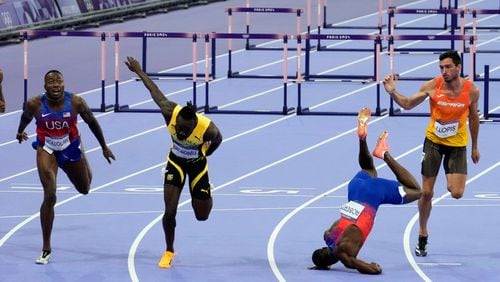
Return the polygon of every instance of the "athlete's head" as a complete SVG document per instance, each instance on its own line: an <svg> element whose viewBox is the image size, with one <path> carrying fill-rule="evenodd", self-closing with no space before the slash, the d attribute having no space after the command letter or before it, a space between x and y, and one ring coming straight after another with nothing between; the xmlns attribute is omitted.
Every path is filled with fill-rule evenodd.
<svg viewBox="0 0 500 282"><path fill-rule="evenodd" d="M443 53L439 56L439 65L442 75L446 82L448 82L458 78L461 70L461 58L457 51L454 50L450 50Z"/></svg>
<svg viewBox="0 0 500 282"><path fill-rule="evenodd" d="M64 90L64 78L61 72L57 70L50 70L45 74L44 79L44 87L46 91L47 97L50 101L55 102L61 101L64 95L63 96Z"/></svg>
<svg viewBox="0 0 500 282"><path fill-rule="evenodd" d="M192 132L195 127L197 122L196 109L189 101L186 106L185 106L180 110L176 120L175 127L177 138L180 140L185 140Z"/></svg>
<svg viewBox="0 0 500 282"><path fill-rule="evenodd" d="M332 265L338 262L339 260L333 253L330 248L326 247L323 247L323 248L315 250L312 255L312 260L318 269L327 269Z"/></svg>

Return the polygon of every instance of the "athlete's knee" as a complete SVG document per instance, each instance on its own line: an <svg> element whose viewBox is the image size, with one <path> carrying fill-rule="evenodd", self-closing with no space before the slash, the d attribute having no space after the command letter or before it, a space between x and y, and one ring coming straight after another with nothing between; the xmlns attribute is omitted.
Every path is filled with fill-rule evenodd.
<svg viewBox="0 0 500 282"><path fill-rule="evenodd" d="M44 193L44 198L43 200L44 204L48 205L53 206L56 204L57 198L56 193L49 192L51 193Z"/></svg>
<svg viewBox="0 0 500 282"><path fill-rule="evenodd" d="M448 186L448 190L453 198L455 199L459 199L462 198L464 193L463 189L453 189L453 187L452 186Z"/></svg>
<svg viewBox="0 0 500 282"><path fill-rule="evenodd" d="M420 199L426 201L431 201L433 197L433 191L429 191L423 190L422 192L421 190L421 195Z"/></svg>
<svg viewBox="0 0 500 282"><path fill-rule="evenodd" d="M81 194L86 195L89 193L90 189L90 182L84 182L86 183L76 184L75 186L76 190Z"/></svg>
<svg viewBox="0 0 500 282"><path fill-rule="evenodd" d="M200 214L196 213L195 215L197 220L200 221L204 221L208 220L209 216L208 212L207 214Z"/></svg>

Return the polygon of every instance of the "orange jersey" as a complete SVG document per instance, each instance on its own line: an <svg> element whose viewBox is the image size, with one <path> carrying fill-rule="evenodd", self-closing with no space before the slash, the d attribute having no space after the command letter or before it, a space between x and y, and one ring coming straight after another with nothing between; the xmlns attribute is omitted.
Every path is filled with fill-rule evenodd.
<svg viewBox="0 0 500 282"><path fill-rule="evenodd" d="M454 98L449 98L445 93L443 88L444 84L444 80L443 77L436 77L435 94L429 99L430 107L430 123L426 130L426 137L431 141L437 144L458 147L466 146L468 142L468 132L466 126L469 113L470 99L470 93L472 85L471 81L465 80L462 90L458 96Z"/></svg>

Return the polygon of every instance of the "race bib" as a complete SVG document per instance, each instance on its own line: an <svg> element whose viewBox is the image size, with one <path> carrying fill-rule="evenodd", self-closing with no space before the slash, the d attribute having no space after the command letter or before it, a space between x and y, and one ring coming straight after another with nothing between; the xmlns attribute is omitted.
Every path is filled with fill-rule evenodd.
<svg viewBox="0 0 500 282"><path fill-rule="evenodd" d="M52 150L57 151L61 151L67 148L70 144L69 134L64 136L60 137L54 137L46 136L45 138L45 142L44 146L45 146Z"/></svg>
<svg viewBox="0 0 500 282"><path fill-rule="evenodd" d="M458 130L458 125L459 125L458 121L454 121L443 123L439 121L436 120L434 124L435 132L436 136L440 137L441 138L445 138L453 136L457 134Z"/></svg>
<svg viewBox="0 0 500 282"><path fill-rule="evenodd" d="M349 202L345 204L340 207L340 212L342 216L349 219L354 221L358 219L358 218L364 209L365 208L363 205L353 201L349 201Z"/></svg>
<svg viewBox="0 0 500 282"><path fill-rule="evenodd" d="M172 152L177 156L182 158L189 159L194 159L199 157L199 153L198 148L186 148L174 142L173 143Z"/></svg>

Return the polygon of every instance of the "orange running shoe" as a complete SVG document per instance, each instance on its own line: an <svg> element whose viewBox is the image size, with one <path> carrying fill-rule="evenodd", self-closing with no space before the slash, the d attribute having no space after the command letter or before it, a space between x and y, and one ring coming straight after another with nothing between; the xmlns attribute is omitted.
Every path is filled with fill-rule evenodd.
<svg viewBox="0 0 500 282"><path fill-rule="evenodd" d="M368 108L362 108L358 113L358 126L357 131L359 139L363 140L366 138L367 132L367 123L371 115L371 110Z"/></svg>
<svg viewBox="0 0 500 282"><path fill-rule="evenodd" d="M158 264L159 267L162 268L170 268L173 261L173 259L175 255L175 253L169 251L165 251L161 259Z"/></svg>
<svg viewBox="0 0 500 282"><path fill-rule="evenodd" d="M378 158L383 159L384 159L384 156L385 152L389 150L389 145L388 147L387 140L388 132L386 131L384 131L380 136L378 139L376 146L376 147L373 152L373 155Z"/></svg>

